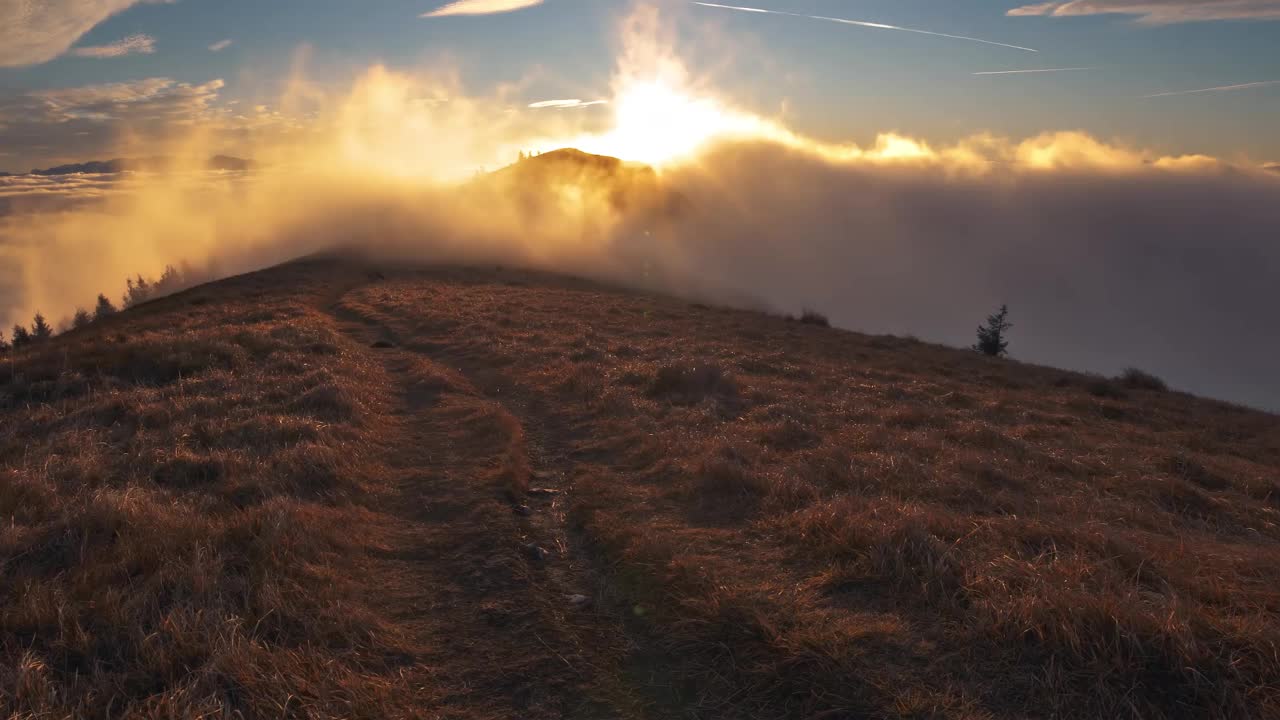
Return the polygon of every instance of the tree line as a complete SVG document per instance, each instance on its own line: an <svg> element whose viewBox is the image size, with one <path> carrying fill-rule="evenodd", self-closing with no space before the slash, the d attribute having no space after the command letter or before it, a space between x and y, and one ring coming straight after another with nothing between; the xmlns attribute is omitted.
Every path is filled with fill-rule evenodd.
<svg viewBox="0 0 1280 720"><path fill-rule="evenodd" d="M163 297L190 286L190 274L169 264L158 279L148 279L141 274L126 279L126 289L119 308L104 294L99 294L93 310L81 307L76 309L69 322L60 332L83 328L113 315L121 309L127 309L156 298ZM15 323L7 341L0 330L0 352L31 346L48 340L57 334L42 313L37 310L30 326Z"/></svg>

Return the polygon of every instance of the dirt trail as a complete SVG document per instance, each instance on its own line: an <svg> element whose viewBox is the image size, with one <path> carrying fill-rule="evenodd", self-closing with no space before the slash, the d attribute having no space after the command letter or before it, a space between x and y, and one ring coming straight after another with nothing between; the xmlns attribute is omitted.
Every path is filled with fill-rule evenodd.
<svg viewBox="0 0 1280 720"><path fill-rule="evenodd" d="M564 475L556 470L561 457L545 428L527 426L504 403L492 400L494 376L476 378L440 363L342 301L354 288L327 308L342 331L378 360L395 395L390 434L381 439L383 462L392 491L384 504L387 550L372 560L371 576L379 579L374 600L414 650L403 671L422 695L417 704L431 717L651 718L632 689L621 686L612 664L626 644L618 626L594 608L591 576L570 547L563 512ZM511 396L512 403L523 408L524 401Z"/></svg>

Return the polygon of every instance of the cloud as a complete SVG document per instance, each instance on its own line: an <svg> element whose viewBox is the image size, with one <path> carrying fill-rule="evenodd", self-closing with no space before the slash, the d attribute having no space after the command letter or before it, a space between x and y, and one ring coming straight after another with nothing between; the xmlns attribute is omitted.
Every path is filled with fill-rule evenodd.
<svg viewBox="0 0 1280 720"><path fill-rule="evenodd" d="M5 163L23 162L18 169L105 158L102 153L116 153L121 136L127 132L139 136L163 136L217 117L216 102L224 81L217 79L198 84L181 83L169 78L155 77L135 81L43 90L0 99L0 146L20 149L17 159Z"/></svg>
<svg viewBox="0 0 1280 720"><path fill-rule="evenodd" d="M38 121L58 123L76 119L121 120L194 119L210 106L224 85L220 78L196 85L181 83L169 78L158 77L128 82L102 84L31 92L19 101L36 110Z"/></svg>
<svg viewBox="0 0 1280 720"><path fill-rule="evenodd" d="M211 52L219 52L227 48L233 44L234 40L230 39L224 39L210 45L208 48Z"/></svg>
<svg viewBox="0 0 1280 720"><path fill-rule="evenodd" d="M101 46L89 46L72 49L71 54L78 57L101 58L111 58L134 54L153 54L155 50L155 39L151 36L144 34L135 34L109 44Z"/></svg>
<svg viewBox="0 0 1280 720"><path fill-rule="evenodd" d="M527 107L535 109L563 109L580 108L608 104L608 101L604 100L585 101L578 99L552 99L530 103Z"/></svg>
<svg viewBox="0 0 1280 720"><path fill-rule="evenodd" d="M425 18L464 15L482 15L512 12L536 6L542 4L544 0L457 0L433 11L425 13L420 16Z"/></svg>
<svg viewBox="0 0 1280 720"><path fill-rule="evenodd" d="M0 5L0 67L13 67L38 64L54 59L65 52L82 36L104 20L137 4L167 2L175 0L4 0Z"/></svg>
<svg viewBox="0 0 1280 720"><path fill-rule="evenodd" d="M971 37L911 28L880 23L823 16L811 15L749 7L703 2L692 3L704 7L752 13L785 16L836 23L874 29L898 31L961 40L1031 52L1039 52L1037 49Z"/></svg>
<svg viewBox="0 0 1280 720"><path fill-rule="evenodd" d="M974 72L973 75L978 76L1008 75L1015 74L1026 74L1051 73L1095 70L1097 68L1081 67L1072 67L1070 68L1054 68L990 71Z"/></svg>
<svg viewBox="0 0 1280 720"><path fill-rule="evenodd" d="M1164 92L1141 96L1143 99L1186 95L1204 93L1225 92L1242 90L1275 85L1280 84L1280 80L1269 80L1264 81L1244 83L1189 90Z"/></svg>
<svg viewBox="0 0 1280 720"><path fill-rule="evenodd" d="M1165 24L1189 22L1223 20L1280 20L1280 0L1071 0L1066 2L1048 2L1026 5L1009 10L1007 14L1011 16L1042 16L1063 17L1105 14L1124 14L1138 16L1139 21L1148 24Z"/></svg>

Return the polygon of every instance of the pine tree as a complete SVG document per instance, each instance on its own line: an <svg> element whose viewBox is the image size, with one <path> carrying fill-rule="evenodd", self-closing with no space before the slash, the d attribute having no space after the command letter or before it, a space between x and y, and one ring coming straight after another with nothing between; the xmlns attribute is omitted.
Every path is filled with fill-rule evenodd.
<svg viewBox="0 0 1280 720"><path fill-rule="evenodd" d="M27 328L21 325L14 325L12 332L12 348L18 349L31 343L31 337Z"/></svg>
<svg viewBox="0 0 1280 720"><path fill-rule="evenodd" d="M93 318L88 311L83 308L77 308L73 316L71 325L73 329L80 329L86 327L93 322Z"/></svg>
<svg viewBox="0 0 1280 720"><path fill-rule="evenodd" d="M42 314L38 312L34 315L31 335L32 339L38 341L43 341L52 337L53 333L52 327L46 321Z"/></svg>
<svg viewBox="0 0 1280 720"><path fill-rule="evenodd" d="M127 291L123 299L123 306L127 309L147 301L150 297L152 293L151 285L141 274L137 274L136 279L126 279Z"/></svg>
<svg viewBox="0 0 1280 720"><path fill-rule="evenodd" d="M100 320L117 312L115 307L105 295L101 294L98 297L94 313L94 320Z"/></svg>
<svg viewBox="0 0 1280 720"><path fill-rule="evenodd" d="M0 354L7 352L10 348L9 344L4 340L3 332L0 332Z"/></svg>
<svg viewBox="0 0 1280 720"><path fill-rule="evenodd" d="M979 327L977 331L978 342L973 346L974 350L993 357L1006 356L1008 343L1006 336L1007 331L1013 327L1007 320L1008 310L1007 305L1002 305L998 312L988 317L986 325Z"/></svg>

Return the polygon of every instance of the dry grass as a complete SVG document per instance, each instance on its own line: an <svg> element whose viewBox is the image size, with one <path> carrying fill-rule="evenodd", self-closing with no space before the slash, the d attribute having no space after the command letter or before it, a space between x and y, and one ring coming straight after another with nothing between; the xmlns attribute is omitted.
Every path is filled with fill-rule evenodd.
<svg viewBox="0 0 1280 720"><path fill-rule="evenodd" d="M358 596L356 558L368 518L360 503L370 490L363 455L379 390L347 343L307 302L324 280L286 272L296 299L262 303L263 284L251 277L155 303L8 359L0 378L0 615L0 715L35 718L152 717L380 717L395 700L391 666L396 644Z"/></svg>
<svg viewBox="0 0 1280 720"><path fill-rule="evenodd" d="M544 616L589 627L617 654L588 668L580 656L551 657L599 686L626 686L645 699L643 717L774 718L1267 718L1280 716L1280 419L1156 388L1150 382L1082 376L895 338L862 336L755 313L703 307L526 273L458 269L388 272L344 295L343 307L396 339L394 351L342 338L317 307L331 283L322 264L281 269L156 302L17 358L0 377L0 574L0 696L5 713L41 717L288 715L300 717L410 715L395 666L397 636L358 590L369 496L385 491L366 450L387 427L385 391L368 365L379 352L414 353L452 374L418 376L407 392L467 435L450 452L482 452L475 477L455 478L522 502L534 469L566 479L560 509L528 522L565 525L562 546L527 582L535 588L590 581L591 617L572 621L552 594ZM481 610L500 619L516 599L490 596ZM581 717L631 716L597 709Z"/></svg>
<svg viewBox="0 0 1280 720"><path fill-rule="evenodd" d="M400 278L360 297L403 334L429 334L436 357L475 371L496 366L521 399L525 424L553 428L574 486L572 519L578 536L604 577L602 593L655 654L672 682L665 699L714 717L1003 717L1258 718L1280 715L1280 421L1269 415L1157 389L1132 374L1115 381L1007 362L912 341L825 330L754 313L707 308L533 276L444 271Z"/></svg>

